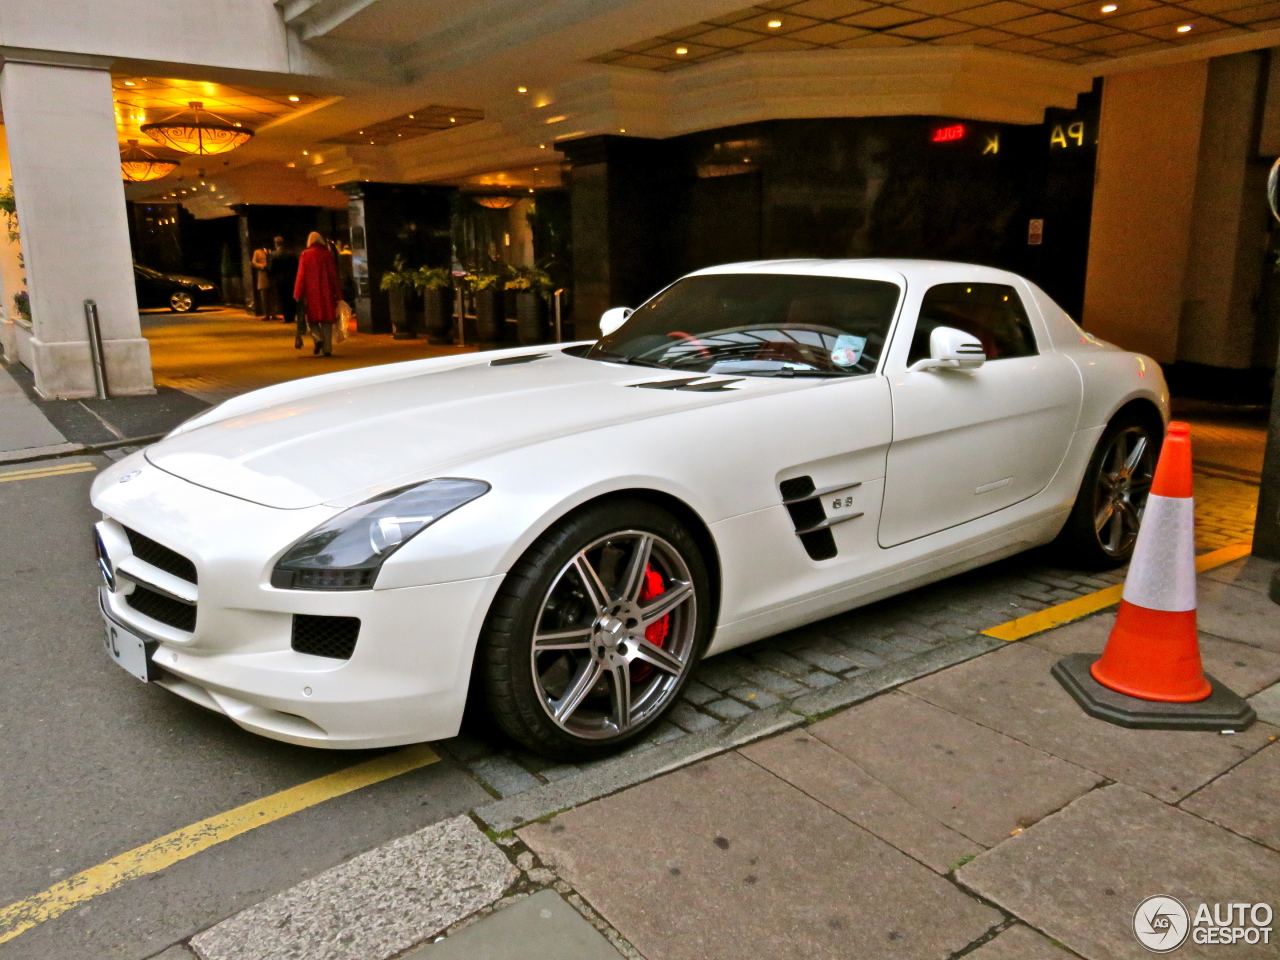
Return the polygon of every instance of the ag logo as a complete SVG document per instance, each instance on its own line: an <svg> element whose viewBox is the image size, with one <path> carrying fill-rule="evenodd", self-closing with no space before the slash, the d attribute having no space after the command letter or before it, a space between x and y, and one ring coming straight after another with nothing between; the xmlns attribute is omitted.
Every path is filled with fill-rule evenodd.
<svg viewBox="0 0 1280 960"><path fill-rule="evenodd" d="M1164 894L1145 898L1138 906L1133 917L1133 927L1136 938L1143 947L1154 953L1169 953L1182 945L1188 937L1190 918L1187 910L1179 900Z"/></svg>

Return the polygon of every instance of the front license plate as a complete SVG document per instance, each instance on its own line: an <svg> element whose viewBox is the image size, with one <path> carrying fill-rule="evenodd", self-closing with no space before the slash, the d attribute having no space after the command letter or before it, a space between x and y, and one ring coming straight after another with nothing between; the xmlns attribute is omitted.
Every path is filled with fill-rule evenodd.
<svg viewBox="0 0 1280 960"><path fill-rule="evenodd" d="M131 632L109 618L104 618L106 632L105 643L108 654L117 664L140 680L149 681L154 678L151 655L159 645L153 641L147 641Z"/></svg>

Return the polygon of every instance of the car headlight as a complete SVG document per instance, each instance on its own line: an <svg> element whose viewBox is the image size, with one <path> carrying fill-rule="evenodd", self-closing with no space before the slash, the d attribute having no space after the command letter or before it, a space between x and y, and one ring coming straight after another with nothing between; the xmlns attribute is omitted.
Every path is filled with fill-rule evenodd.
<svg viewBox="0 0 1280 960"><path fill-rule="evenodd" d="M271 585L276 588L312 590L370 590L382 565L400 546L441 517L489 491L489 484L478 480L441 478L389 491L344 511L318 526L289 548L272 570Z"/></svg>

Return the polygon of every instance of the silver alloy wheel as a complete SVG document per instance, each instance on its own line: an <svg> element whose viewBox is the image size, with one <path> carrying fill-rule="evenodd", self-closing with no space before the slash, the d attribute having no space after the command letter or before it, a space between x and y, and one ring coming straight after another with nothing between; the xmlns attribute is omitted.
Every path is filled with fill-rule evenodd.
<svg viewBox="0 0 1280 960"><path fill-rule="evenodd" d="M688 566L678 550L661 536L638 530L624 530L600 538L578 552L560 571L540 605L531 647L531 666L537 698L552 721L570 735L592 741L623 736L668 706L692 662L697 630L696 593Z"/></svg>
<svg viewBox="0 0 1280 960"><path fill-rule="evenodd" d="M191 311L194 306L194 301L192 295L185 291L175 291L171 296L169 301L171 309L176 312L183 313Z"/></svg>
<svg viewBox="0 0 1280 960"><path fill-rule="evenodd" d="M1135 542L1154 475L1155 456L1148 432L1140 426L1129 426L1115 435L1101 460L1095 492L1094 527L1102 550L1111 557L1126 557Z"/></svg>

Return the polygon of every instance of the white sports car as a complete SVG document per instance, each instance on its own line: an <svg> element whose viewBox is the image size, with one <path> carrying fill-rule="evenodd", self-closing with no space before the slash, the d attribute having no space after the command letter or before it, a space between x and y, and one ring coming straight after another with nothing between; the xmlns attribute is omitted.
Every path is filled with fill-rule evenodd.
<svg viewBox="0 0 1280 960"><path fill-rule="evenodd" d="M682 278L637 309L606 312L600 341L452 356L317 376L249 393L211 409L102 473L93 487L109 653L125 668L267 737L318 747L364 749L454 736L469 696L482 699L510 737L549 756L582 760L640 737L675 702L697 659L1052 541L1087 566L1119 565L1130 556L1167 416L1167 388L1155 362L1091 338L1033 283L1001 270L957 263L902 260L793 260L720 265Z"/></svg>

